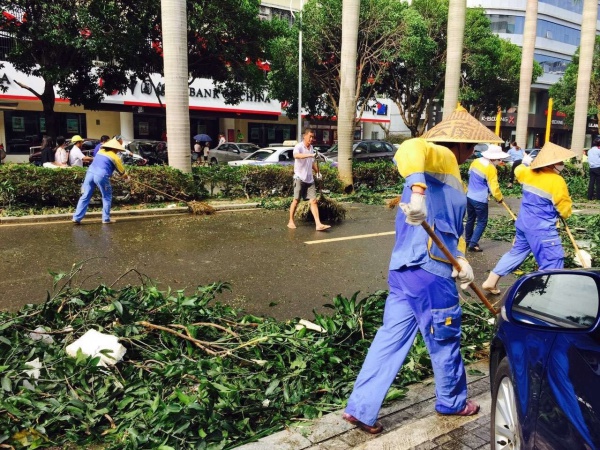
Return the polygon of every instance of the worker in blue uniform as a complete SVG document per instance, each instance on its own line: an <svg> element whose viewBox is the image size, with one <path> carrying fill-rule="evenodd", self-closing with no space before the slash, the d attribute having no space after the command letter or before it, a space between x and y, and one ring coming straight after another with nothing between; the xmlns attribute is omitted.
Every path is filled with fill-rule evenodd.
<svg viewBox="0 0 600 450"><path fill-rule="evenodd" d="M402 365L415 339L417 332L421 332L432 360L436 387L436 411L441 414L454 415L473 415L479 411L479 405L467 397L466 373L460 353L461 311L454 277L458 278L464 289L473 279L473 271L464 256L465 243L462 238L466 199L464 186L461 180L458 164L464 162L472 153L474 144L480 142L501 142L497 137L460 107L422 137L407 140L397 150L394 159L400 174L406 180L396 221L396 236L389 269L389 295L386 301L382 327L378 331L369 350L343 415L344 419L366 432L373 434L381 432L383 428L377 417L385 396ZM423 221L427 222L451 253L457 257L461 267L460 271L455 270L421 225Z"/></svg>
<svg viewBox="0 0 600 450"><path fill-rule="evenodd" d="M129 178L125 171L123 164L117 153L125 150L119 141L113 138L102 145L88 169L82 187L82 194L78 202L77 207L72 219L74 224L79 224L85 215L96 186L99 188L102 198L102 222L106 224L114 223L110 219L110 214L112 199L112 189L110 178L115 170L127 181Z"/></svg>
<svg viewBox="0 0 600 450"><path fill-rule="evenodd" d="M482 152L481 157L472 162L469 169L469 180L467 194L467 219L465 227L465 237L468 251L475 252L481 252L479 241L485 230L488 220L488 197L490 193L499 204L504 200L499 185L497 171L496 167L500 164L502 160L508 157L508 154L502 151L501 147L497 145L490 145L486 151Z"/></svg>
<svg viewBox="0 0 600 450"><path fill-rule="evenodd" d="M575 156L575 153L548 141L532 163L529 156L524 157L523 162L515 171L517 181L522 184L523 196L516 224L516 235L514 243L510 251L503 255L481 287L495 296L501 292L497 286L499 279L517 269L532 252L540 270L561 269L564 265L564 253L558 232L557 225L560 218L566 219L572 214L572 203L565 180L560 174L564 167L564 161Z"/></svg>

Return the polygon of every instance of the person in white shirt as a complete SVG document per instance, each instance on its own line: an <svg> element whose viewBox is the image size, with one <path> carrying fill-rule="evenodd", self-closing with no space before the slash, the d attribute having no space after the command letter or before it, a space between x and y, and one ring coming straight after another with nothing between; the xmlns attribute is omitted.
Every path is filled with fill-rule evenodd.
<svg viewBox="0 0 600 450"><path fill-rule="evenodd" d="M311 144L315 135L313 129L307 128L303 134L303 140L295 146L293 153L294 157L294 197L290 209L289 221L287 225L289 229L295 229L294 216L298 205L301 198L310 202L310 209L314 218L317 231L324 231L332 227L324 224L320 221L316 195L316 191L315 182L313 176L313 170L317 171L317 177L321 177L315 160L315 153Z"/></svg>
<svg viewBox="0 0 600 450"><path fill-rule="evenodd" d="M58 136L56 141L57 143L57 147L55 151L54 156L55 157L54 162L48 162L43 164L43 167L50 168L64 168L68 167L68 154L66 150L65 139L63 136Z"/></svg>
<svg viewBox="0 0 600 450"><path fill-rule="evenodd" d="M68 162L69 160L69 165L74 166L83 167L83 162L91 162L93 159L93 157L85 156L81 150L84 141L82 137L76 134L70 141L74 144L69 153Z"/></svg>
<svg viewBox="0 0 600 450"><path fill-rule="evenodd" d="M220 132L219 137L218 145L224 144L226 141L226 139L223 133L221 133Z"/></svg>

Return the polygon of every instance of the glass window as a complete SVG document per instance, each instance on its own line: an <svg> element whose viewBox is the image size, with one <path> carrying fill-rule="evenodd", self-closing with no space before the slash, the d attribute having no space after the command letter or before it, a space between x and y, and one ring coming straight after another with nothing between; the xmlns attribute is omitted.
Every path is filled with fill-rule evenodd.
<svg viewBox="0 0 600 450"><path fill-rule="evenodd" d="M262 161L269 157L273 152L271 151L257 151L257 152L249 156L248 159Z"/></svg>
<svg viewBox="0 0 600 450"><path fill-rule="evenodd" d="M496 33L515 34L523 34L524 24L524 17L519 16L509 15L490 14L488 17L491 22L491 27L492 31Z"/></svg>
<svg viewBox="0 0 600 450"><path fill-rule="evenodd" d="M542 67L545 73L562 75L571 61L541 54L535 53L534 58Z"/></svg>
<svg viewBox="0 0 600 450"><path fill-rule="evenodd" d="M545 322L551 325L566 328L587 328L594 324L598 313L599 301L598 288L594 279L589 276L578 274L564 274L555 274L539 275L528 279L518 288L513 305L513 311Z"/></svg>
<svg viewBox="0 0 600 450"><path fill-rule="evenodd" d="M550 22L545 20L538 20L536 30L537 36L561 42L575 46L580 46L580 30Z"/></svg>

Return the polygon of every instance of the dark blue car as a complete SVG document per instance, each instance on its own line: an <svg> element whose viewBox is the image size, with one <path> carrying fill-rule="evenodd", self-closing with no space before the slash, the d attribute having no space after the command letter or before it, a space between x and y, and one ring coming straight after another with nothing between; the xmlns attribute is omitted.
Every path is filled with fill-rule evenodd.
<svg viewBox="0 0 600 450"><path fill-rule="evenodd" d="M506 294L492 342L490 356L490 383L492 392L491 445L492 450L509 449L600 449L600 270L559 270L532 273L519 279Z"/></svg>

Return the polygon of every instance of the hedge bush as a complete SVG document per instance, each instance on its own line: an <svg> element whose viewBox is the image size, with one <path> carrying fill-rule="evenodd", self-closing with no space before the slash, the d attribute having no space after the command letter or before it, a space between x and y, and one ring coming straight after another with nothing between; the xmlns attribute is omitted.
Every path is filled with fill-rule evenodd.
<svg viewBox="0 0 600 450"><path fill-rule="evenodd" d="M254 198L291 197L293 187L292 182L293 170L292 166L251 166L231 167L227 165L193 167L192 174L185 174L168 166L134 167L128 169L134 182L127 184L116 177L113 182L115 202L144 203L155 203L170 201L175 197L184 201L201 200L208 198ZM15 208L74 207L78 201L81 186L86 170L81 168L59 169L48 169L27 164L0 164L0 208L7 210ZM356 192L372 194L398 193L402 192L403 182L394 163L387 161L366 163L353 163L354 188ZM582 166L567 163L563 174L573 198L580 200L586 197L589 177L587 163ZM342 185L337 176L337 169L321 163L322 183L317 184L318 189L325 189L335 194L342 194ZM510 165L497 168L502 192L506 195L520 195L522 189L517 185L511 188L506 187L510 174ZM467 182L469 163L460 166L463 181ZM100 200L99 192L95 193L96 200Z"/></svg>

